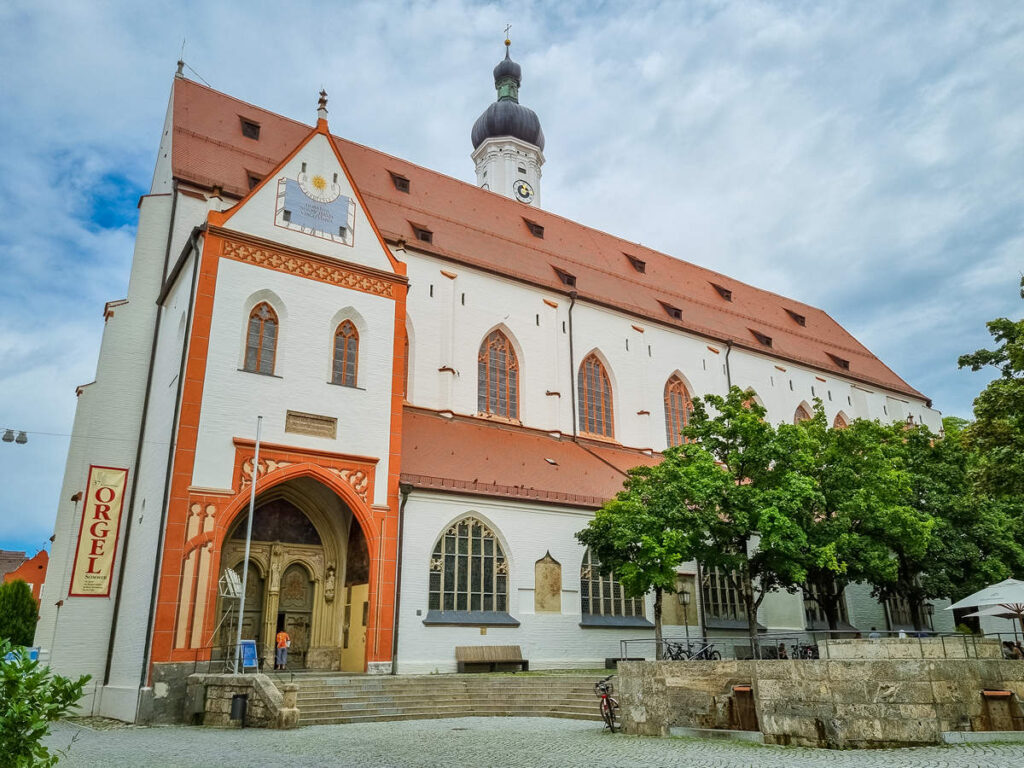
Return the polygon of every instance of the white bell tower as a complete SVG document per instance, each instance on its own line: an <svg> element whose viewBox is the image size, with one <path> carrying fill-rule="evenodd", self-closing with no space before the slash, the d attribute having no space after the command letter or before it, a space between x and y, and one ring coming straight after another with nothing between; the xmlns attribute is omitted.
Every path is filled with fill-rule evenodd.
<svg viewBox="0 0 1024 768"><path fill-rule="evenodd" d="M475 164L478 186L497 192L527 205L540 207L540 190L541 168L544 162L544 137L537 114L518 102L518 93L521 82L521 66L511 60L509 51L510 41L506 39L506 56L493 71L497 98L475 122L472 132L473 152L471 156Z"/></svg>

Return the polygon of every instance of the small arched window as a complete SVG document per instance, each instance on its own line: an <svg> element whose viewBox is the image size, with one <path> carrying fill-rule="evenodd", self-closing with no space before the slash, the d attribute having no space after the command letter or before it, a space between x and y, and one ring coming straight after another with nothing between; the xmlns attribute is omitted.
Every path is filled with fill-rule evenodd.
<svg viewBox="0 0 1024 768"><path fill-rule="evenodd" d="M264 302L254 307L250 315L247 332L244 370L266 374L273 374L274 369L278 331L278 318L272 307L268 303Z"/></svg>
<svg viewBox="0 0 1024 768"><path fill-rule="evenodd" d="M349 320L344 320L336 330L334 340L334 354L332 372L332 383L352 387L356 386L358 362L358 349L359 339L358 332L354 324Z"/></svg>
<svg viewBox="0 0 1024 768"><path fill-rule="evenodd" d="M833 424L833 428L841 430L842 429L846 429L849 425L843 413L841 412L836 415Z"/></svg>
<svg viewBox="0 0 1024 768"><path fill-rule="evenodd" d="M801 404L796 410L794 417L794 424L799 424L802 422L812 420L812 415L806 407L805 405Z"/></svg>
<svg viewBox="0 0 1024 768"><path fill-rule="evenodd" d="M642 598L630 598L626 596L621 584L611 573L602 575L600 561L588 548L584 554L580 579L581 609L583 616L617 616L644 617L644 602Z"/></svg>
<svg viewBox="0 0 1024 768"><path fill-rule="evenodd" d="M518 361L510 341L501 331L495 330L489 334L481 345L478 356L478 411L510 419L519 419L518 385Z"/></svg>
<svg viewBox="0 0 1024 768"><path fill-rule="evenodd" d="M474 517L466 517L452 525L439 539L434 548L429 566L428 611L507 611L508 562L497 538L490 528Z"/></svg>
<svg viewBox="0 0 1024 768"><path fill-rule="evenodd" d="M612 402L612 392L608 375L601 361L594 353L584 359L580 366L578 376L578 393L581 428L583 433L605 437L614 437Z"/></svg>
<svg viewBox="0 0 1024 768"><path fill-rule="evenodd" d="M684 441L682 430L687 426L692 405L692 401L684 382L678 375L673 375L668 381L665 388L664 397L667 440L669 446L681 445Z"/></svg>

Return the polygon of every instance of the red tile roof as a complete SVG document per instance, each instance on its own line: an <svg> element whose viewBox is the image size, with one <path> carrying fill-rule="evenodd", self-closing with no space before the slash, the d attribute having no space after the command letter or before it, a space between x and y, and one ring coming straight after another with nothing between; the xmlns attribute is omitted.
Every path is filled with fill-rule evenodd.
<svg viewBox="0 0 1024 768"><path fill-rule="evenodd" d="M403 420L402 481L419 488L470 494L520 498L550 503L596 508L621 490L627 468L643 464L651 465L661 460L659 455L586 441L574 442L570 437L554 436L546 432L468 416L446 416L425 409L406 407Z"/></svg>
<svg viewBox="0 0 1024 768"><path fill-rule="evenodd" d="M341 138L334 138L384 238L411 240L410 247L446 259L533 283L564 294L567 290L555 269L574 274L579 299L601 304L659 323L740 347L916 397L924 397L879 360L825 312L538 209ZM309 133L311 127L240 101L180 77L174 83L172 170L174 177L205 187L217 186L239 198L248 191L250 174L265 176ZM242 136L241 118L260 124L258 141ZM430 245L414 239L413 223L434 233ZM410 180L408 193L395 189L392 171ZM523 216L544 227L544 238L532 236ZM641 274L630 263L629 256L647 263ZM682 310L679 320L671 317L665 305ZM731 291L731 302L725 299L715 285ZM770 349L757 339L757 334L771 338ZM800 325L790 313L804 316L806 325Z"/></svg>

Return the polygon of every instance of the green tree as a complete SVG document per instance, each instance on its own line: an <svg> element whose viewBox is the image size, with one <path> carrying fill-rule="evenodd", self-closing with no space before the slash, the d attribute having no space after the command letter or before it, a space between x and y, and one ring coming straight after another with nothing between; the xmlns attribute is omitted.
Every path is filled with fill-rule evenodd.
<svg viewBox="0 0 1024 768"><path fill-rule="evenodd" d="M28 646L32 644L38 617L38 606L27 583L21 580L17 580L0 584L0 639L7 639L15 646Z"/></svg>
<svg viewBox="0 0 1024 768"><path fill-rule="evenodd" d="M827 619L830 630L838 629L841 602L846 586L856 582L886 584L896 580L897 568L886 538L886 526L902 513L909 482L907 475L895 467L883 441L887 431L876 422L856 419L844 429L829 428L820 399L815 401L813 418L794 425L779 425L780 439L788 446L781 461L787 463L810 480L815 492L805 497L808 503L797 519L807 543L805 558L807 596L816 601Z"/></svg>
<svg viewBox="0 0 1024 768"><path fill-rule="evenodd" d="M42 742L49 729L49 724L65 715L79 700L90 677L86 675L74 681L68 678L51 674L50 670L17 650L12 653L12 644L5 640L0 640L0 754L4 760L3 765L12 768L45 768L55 765L59 759Z"/></svg>
<svg viewBox="0 0 1024 768"><path fill-rule="evenodd" d="M687 537L678 529L679 517L671 493L662 478L663 472L660 465L653 467L638 467L630 470L622 492L602 507L584 529L576 533L576 538L584 545L590 547L604 570L614 574L629 597L640 597L653 590L656 658L662 658L662 602L664 592L674 593L676 589L676 568L689 557L686 547Z"/></svg>
<svg viewBox="0 0 1024 768"><path fill-rule="evenodd" d="M977 452L973 474L979 490L1005 501L1020 520L1024 521L1024 319L1013 321L1007 318L998 318L986 324L997 345L994 349L982 349L960 356L958 365L976 371L992 366L999 371L999 377L989 383L974 401L975 422L966 429L967 445ZM1020 294L1024 299L1024 277L1022 277Z"/></svg>
<svg viewBox="0 0 1024 768"><path fill-rule="evenodd" d="M707 567L718 567L737 589L746 613L750 637L756 637L758 609L766 595L778 589L796 590L806 577L806 564L809 545L797 519L814 491L813 484L789 463L781 461L787 449L774 427L765 421L765 411L752 394L733 386L725 397L710 394L695 402L684 436L689 442L666 452L660 475L667 487L666 494L677 510L680 527L688 539L684 550Z"/></svg>

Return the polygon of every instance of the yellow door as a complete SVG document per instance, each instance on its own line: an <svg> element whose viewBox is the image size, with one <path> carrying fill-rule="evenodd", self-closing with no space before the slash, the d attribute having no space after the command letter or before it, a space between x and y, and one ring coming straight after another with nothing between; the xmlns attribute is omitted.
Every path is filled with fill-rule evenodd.
<svg viewBox="0 0 1024 768"><path fill-rule="evenodd" d="M353 672L365 672L365 656L368 610L368 584L358 584L346 588L346 602L344 614L343 639L343 646L341 660L342 671Z"/></svg>

